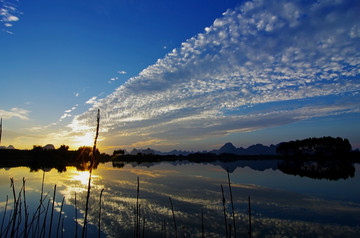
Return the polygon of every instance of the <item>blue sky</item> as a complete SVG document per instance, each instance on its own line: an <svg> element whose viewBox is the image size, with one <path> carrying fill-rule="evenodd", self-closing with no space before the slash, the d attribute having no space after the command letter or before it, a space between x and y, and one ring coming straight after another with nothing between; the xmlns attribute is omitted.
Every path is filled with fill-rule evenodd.
<svg viewBox="0 0 360 238"><path fill-rule="evenodd" d="M0 88L0 115L3 119L3 136L1 145L13 145L17 148L30 148L34 145L53 144L57 147L64 143L75 149L81 145L91 145L94 135L97 108L101 111L99 147L107 152L120 148L151 148L165 151L174 149L197 150L217 148L229 140L237 146L246 147L255 143L270 144L290 140L324 136L339 136L348 138L355 148L360 148L360 16L360 4L356 1L259 1L111 1L14 1L0 0Z"/></svg>

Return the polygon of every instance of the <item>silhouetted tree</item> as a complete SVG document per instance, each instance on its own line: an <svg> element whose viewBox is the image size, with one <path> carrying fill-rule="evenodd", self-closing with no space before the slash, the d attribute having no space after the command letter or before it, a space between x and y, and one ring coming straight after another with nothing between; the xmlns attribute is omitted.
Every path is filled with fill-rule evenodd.
<svg viewBox="0 0 360 238"><path fill-rule="evenodd" d="M57 150L60 152L67 152L69 150L69 146L65 145L61 145Z"/></svg>
<svg viewBox="0 0 360 238"><path fill-rule="evenodd" d="M116 155L124 155L125 154L125 150L118 149L120 150L114 150L113 152L113 156Z"/></svg>
<svg viewBox="0 0 360 238"><path fill-rule="evenodd" d="M320 138L310 138L302 140L299 140L281 143L277 148L277 153L285 155L296 156L310 155L321 156L329 156L347 154L351 151L351 145L348 139L343 139L339 137L335 138L331 137L324 137Z"/></svg>

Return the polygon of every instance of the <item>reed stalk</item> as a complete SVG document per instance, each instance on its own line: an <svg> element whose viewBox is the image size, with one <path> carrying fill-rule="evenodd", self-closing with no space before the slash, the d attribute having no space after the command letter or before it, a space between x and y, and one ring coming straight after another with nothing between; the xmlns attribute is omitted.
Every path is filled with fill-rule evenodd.
<svg viewBox="0 0 360 238"><path fill-rule="evenodd" d="M248 209L249 223L248 234L249 238L251 238L252 234L252 227L251 212L251 203L250 196L248 196Z"/></svg>
<svg viewBox="0 0 360 238"><path fill-rule="evenodd" d="M145 213L143 216L143 225L142 234L142 238L146 237L145 236L145 224L146 226Z"/></svg>
<svg viewBox="0 0 360 238"><path fill-rule="evenodd" d="M13 211L10 211L9 217L9 221L7 226L6 227L4 231L5 232L5 236L3 237L7 237L8 232L9 232L11 226L11 222Z"/></svg>
<svg viewBox="0 0 360 238"><path fill-rule="evenodd" d="M12 221L12 226L11 233L10 237L14 237L15 228L16 224L16 220L17 212L18 202L16 198L16 196L14 180L13 178L10 178L11 183L10 187L11 185L13 192L14 205Z"/></svg>
<svg viewBox="0 0 360 238"><path fill-rule="evenodd" d="M33 237L34 238L37 231L38 230L40 230L39 223L40 225L40 216L43 205L43 194L44 184L45 172L43 172L42 182L40 198L38 209L37 222L35 227L35 231Z"/></svg>
<svg viewBox="0 0 360 238"><path fill-rule="evenodd" d="M170 196L169 199L171 206L172 213L174 225L175 235L176 238L178 237L177 229L175 216L174 211L173 204Z"/></svg>
<svg viewBox="0 0 360 238"><path fill-rule="evenodd" d="M2 221L1 225L0 234L0 238L2 237L3 233L3 228L6 215L8 202L8 195L6 195L6 200L4 212Z"/></svg>
<svg viewBox="0 0 360 238"><path fill-rule="evenodd" d="M134 233L134 238L136 238L136 234L137 230L136 227L137 229L137 214L136 207L138 206L134 205L133 209L135 210L133 210L134 214L134 231L133 229Z"/></svg>
<svg viewBox="0 0 360 238"><path fill-rule="evenodd" d="M22 221L22 204L21 193L23 188L23 186L20 190L18 197L18 207L19 211L17 217L17 225L15 230L16 232L16 237L19 237L18 232L19 232L19 228Z"/></svg>
<svg viewBox="0 0 360 238"><path fill-rule="evenodd" d="M236 229L235 214L233 199L232 192L231 183L230 179L229 170L227 169L228 182L230 194L231 204L232 208L233 224L234 233L234 237L237 238L236 233Z"/></svg>
<svg viewBox="0 0 360 238"><path fill-rule="evenodd" d="M99 209L99 213L98 224L98 237L100 238L101 224L101 218L102 202L102 196L104 189L105 188L103 188L100 193Z"/></svg>
<svg viewBox="0 0 360 238"><path fill-rule="evenodd" d="M44 217L43 222L42 228L40 233L40 237L45 237L46 229L46 221L49 208L50 203L50 199L49 199L47 204L47 208L46 208Z"/></svg>
<svg viewBox="0 0 360 238"><path fill-rule="evenodd" d="M61 227L62 225L61 232L61 238L63 238L64 228L64 218L62 218L62 223Z"/></svg>
<svg viewBox="0 0 360 238"><path fill-rule="evenodd" d="M75 194L75 238L77 238L78 230L77 214L77 206L76 191Z"/></svg>
<svg viewBox="0 0 360 238"><path fill-rule="evenodd" d="M91 187L91 173L92 171L90 167L89 176L88 183L87 194L85 207L85 211L83 227L82 232L82 238L86 237L85 236L86 231L87 227L87 219L89 204L90 193Z"/></svg>
<svg viewBox="0 0 360 238"><path fill-rule="evenodd" d="M63 197L61 205L59 217L58 222L56 236L58 238L59 231L60 227L60 225L62 214L63 206L65 198L66 197Z"/></svg>
<svg viewBox="0 0 360 238"><path fill-rule="evenodd" d="M99 133L100 114L100 109L98 109L97 117L97 121L96 134L95 136L93 148L91 161L89 171L89 176L87 194L85 208L84 222L83 227L82 234L82 238L84 238L86 233L87 225L87 218L89 206L89 202L91 187L91 181L92 169L94 165L95 161L96 145Z"/></svg>
<svg viewBox="0 0 360 238"><path fill-rule="evenodd" d="M135 232L135 237L138 238L139 236L139 185L140 187L139 182L139 175L137 178L137 193L136 208L136 217Z"/></svg>
<svg viewBox="0 0 360 238"><path fill-rule="evenodd" d="M226 233L226 237L229 237L228 230L227 218L226 211L226 202L224 194L223 186L221 183L222 199L223 208L224 220Z"/></svg>
<svg viewBox="0 0 360 238"><path fill-rule="evenodd" d="M24 201L25 217L24 232L24 237L27 237L28 233L27 235L28 218L28 214L29 216L27 209L26 199L25 184L26 181L24 177L23 180L23 193Z"/></svg>
<svg viewBox="0 0 360 238"><path fill-rule="evenodd" d="M201 217L202 223L201 227L202 233L202 238L205 238L204 231L204 214L203 209L202 207Z"/></svg>
<svg viewBox="0 0 360 238"><path fill-rule="evenodd" d="M53 199L51 213L50 219L49 230L49 238L51 238L52 226L53 216L55 203L56 189L56 185L55 183L54 188Z"/></svg>
<svg viewBox="0 0 360 238"><path fill-rule="evenodd" d="M138 218L137 223L138 221L138 226L137 237L140 238L141 236L140 232L141 230L141 204L139 204L139 211Z"/></svg>

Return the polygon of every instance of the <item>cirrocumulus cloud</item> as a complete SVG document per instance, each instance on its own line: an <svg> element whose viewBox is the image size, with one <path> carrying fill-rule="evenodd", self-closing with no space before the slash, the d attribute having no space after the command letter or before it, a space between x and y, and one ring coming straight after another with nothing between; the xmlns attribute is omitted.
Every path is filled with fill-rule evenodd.
<svg viewBox="0 0 360 238"><path fill-rule="evenodd" d="M210 136L222 136L233 132L250 131L267 127L281 125L308 118L355 112L359 112L360 69L360 4L356 1L263 1L259 0L246 2L235 9L227 11L203 32L189 39L157 62L145 69L137 76L130 79L105 98L97 100L88 111L75 117L69 127L77 133L81 133L80 128L88 129L93 126L97 108L101 111L101 125L103 137L110 138L107 144L119 144L127 140L156 140L169 142L179 140L206 138Z"/></svg>

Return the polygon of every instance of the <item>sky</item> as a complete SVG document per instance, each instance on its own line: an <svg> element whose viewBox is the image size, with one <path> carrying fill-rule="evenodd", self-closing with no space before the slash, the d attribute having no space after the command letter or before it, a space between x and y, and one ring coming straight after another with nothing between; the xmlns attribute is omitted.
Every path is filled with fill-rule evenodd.
<svg viewBox="0 0 360 238"><path fill-rule="evenodd" d="M76 0L46 1L0 0L0 116L4 119L1 146L13 145L17 149L30 149L35 145L54 144L56 148L63 144L75 149L83 145L92 146L95 134L97 109L100 109L100 130L98 144L100 151L110 153L115 149L150 148L163 151L176 149L196 151L216 149L230 141L237 147L246 147L258 143L268 145L292 140L326 136L348 138L354 149L360 147L360 51L360 2L355 0L291 1L255 0L251 1L213 0L152 1L140 0Z"/></svg>

